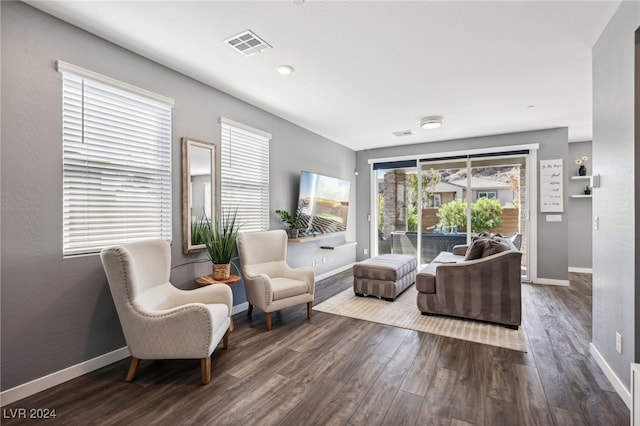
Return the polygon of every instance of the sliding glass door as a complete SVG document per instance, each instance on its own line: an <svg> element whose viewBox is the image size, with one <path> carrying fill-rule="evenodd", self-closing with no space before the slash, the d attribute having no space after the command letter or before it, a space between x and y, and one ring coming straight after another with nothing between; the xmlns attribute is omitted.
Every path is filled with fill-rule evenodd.
<svg viewBox="0 0 640 426"><path fill-rule="evenodd" d="M420 223L421 235L420 260L421 264L428 264L442 251L452 251L454 246L467 243L466 222L467 213L464 201L464 188L466 184L466 177L467 163L466 159L423 161L420 164L421 183L421 202Z"/></svg>
<svg viewBox="0 0 640 426"><path fill-rule="evenodd" d="M376 207L377 239L376 243L377 249L377 254L396 253L417 255L417 201L415 194L416 168L415 161L399 167L392 167L375 170L376 182Z"/></svg>
<svg viewBox="0 0 640 426"><path fill-rule="evenodd" d="M523 253L522 262L523 281L529 279L528 256L529 227L528 218L527 175L528 152L517 153L426 159L396 163L382 163L374 172L376 179L376 211L374 223L377 228L377 238L373 254L394 253L416 254L421 265L429 263L442 251L451 251L455 245L469 243L472 236L487 230L511 238Z"/></svg>
<svg viewBox="0 0 640 426"><path fill-rule="evenodd" d="M522 253L522 272L523 280L528 281L529 277L528 258L528 249L527 244L529 240L528 212L529 208L527 197L527 157L523 155L506 156L470 159L471 182L470 187L471 203L477 213L475 216L472 208L472 220L475 226L475 231L488 230L494 233L498 233L505 237L510 237Z"/></svg>

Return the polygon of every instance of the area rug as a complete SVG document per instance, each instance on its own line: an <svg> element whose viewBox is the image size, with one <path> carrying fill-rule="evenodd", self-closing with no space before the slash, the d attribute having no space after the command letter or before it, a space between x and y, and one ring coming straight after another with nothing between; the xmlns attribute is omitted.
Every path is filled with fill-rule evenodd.
<svg viewBox="0 0 640 426"><path fill-rule="evenodd" d="M517 331L501 326L481 322L441 316L430 316L422 315L418 309L416 303L417 290L412 286L392 302L385 301L374 297L356 297L351 287L312 308L317 311L338 315L434 334L505 348L522 352L527 352L525 335L522 326Z"/></svg>

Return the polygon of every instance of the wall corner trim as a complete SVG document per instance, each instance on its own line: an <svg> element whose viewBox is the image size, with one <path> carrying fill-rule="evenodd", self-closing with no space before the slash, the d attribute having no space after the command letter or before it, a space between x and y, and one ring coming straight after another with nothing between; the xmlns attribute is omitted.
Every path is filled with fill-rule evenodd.
<svg viewBox="0 0 640 426"><path fill-rule="evenodd" d="M628 390L609 365L604 358L597 349L593 343L590 343L590 354L592 355L596 362L610 382L627 407L631 410L631 395L630 390Z"/></svg>
<svg viewBox="0 0 640 426"><path fill-rule="evenodd" d="M81 376L88 373L119 361L131 356L127 346L121 348L75 365L9 389L0 393L0 405L5 406L12 403Z"/></svg>

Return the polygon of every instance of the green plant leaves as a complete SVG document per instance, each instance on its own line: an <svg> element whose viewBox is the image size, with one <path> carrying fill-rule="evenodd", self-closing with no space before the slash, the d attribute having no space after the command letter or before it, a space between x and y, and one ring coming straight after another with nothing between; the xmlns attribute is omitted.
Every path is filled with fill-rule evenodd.
<svg viewBox="0 0 640 426"><path fill-rule="evenodd" d="M471 224L473 233L478 233L498 227L502 222L502 209L498 199L482 197L471 204ZM447 226L454 225L460 230L466 229L466 214L467 202L460 199L456 199L448 203L442 205L438 210L437 216L440 220L439 224Z"/></svg>
<svg viewBox="0 0 640 426"><path fill-rule="evenodd" d="M230 263L233 258L237 234L241 226L237 222L237 209L233 211L229 211L225 214L224 212L217 218L213 224L209 223L205 230L205 243L210 261L214 264L225 264Z"/></svg>

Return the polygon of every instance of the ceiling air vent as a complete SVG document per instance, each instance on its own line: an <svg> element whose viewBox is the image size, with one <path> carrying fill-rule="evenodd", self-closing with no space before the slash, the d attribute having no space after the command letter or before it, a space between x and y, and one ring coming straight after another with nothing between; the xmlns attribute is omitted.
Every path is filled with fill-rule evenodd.
<svg viewBox="0 0 640 426"><path fill-rule="evenodd" d="M264 50L271 47L271 46L251 31L247 30L224 41L244 56L252 56L260 53Z"/></svg>
<svg viewBox="0 0 640 426"><path fill-rule="evenodd" d="M403 130L401 131L396 131L392 132L395 136L400 137L405 136L412 135L412 134L411 130Z"/></svg>

